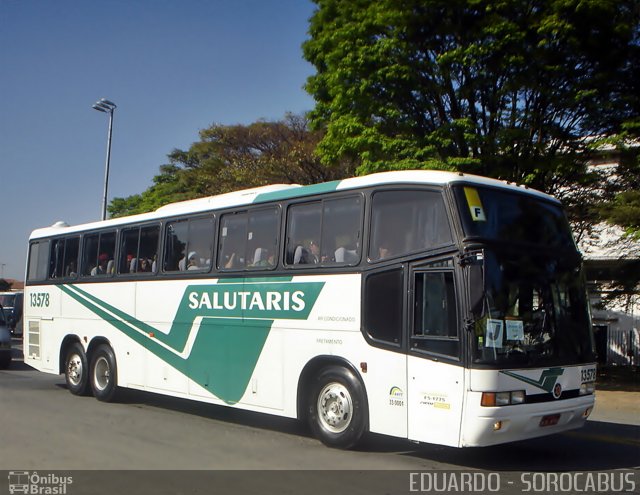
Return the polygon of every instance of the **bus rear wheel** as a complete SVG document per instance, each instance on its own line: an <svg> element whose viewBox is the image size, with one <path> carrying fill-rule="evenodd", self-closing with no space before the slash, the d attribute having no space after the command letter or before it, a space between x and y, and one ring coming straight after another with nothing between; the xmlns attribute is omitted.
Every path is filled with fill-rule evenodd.
<svg viewBox="0 0 640 495"><path fill-rule="evenodd" d="M70 346L66 354L65 361L65 380L69 391L75 395L86 395L89 391L89 369L87 357L81 344L76 342Z"/></svg>
<svg viewBox="0 0 640 495"><path fill-rule="evenodd" d="M109 345L102 344L93 352L91 360L90 377L91 386L94 396L99 400L105 402L110 402L114 400L117 390L117 369L115 357L113 351Z"/></svg>
<svg viewBox="0 0 640 495"><path fill-rule="evenodd" d="M324 369L315 378L312 383L308 404L308 417L310 426L315 435L327 446L346 449L350 448L357 444L367 429L368 419L367 408L363 386L353 373L345 368L336 366Z"/></svg>

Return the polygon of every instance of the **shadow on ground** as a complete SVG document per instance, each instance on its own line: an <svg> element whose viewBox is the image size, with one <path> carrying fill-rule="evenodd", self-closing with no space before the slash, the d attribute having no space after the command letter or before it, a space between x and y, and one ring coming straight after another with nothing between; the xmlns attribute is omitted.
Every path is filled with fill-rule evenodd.
<svg viewBox="0 0 640 495"><path fill-rule="evenodd" d="M599 367L596 385L597 390L618 391L629 391L640 392L640 369L635 366L608 366L606 367Z"/></svg>

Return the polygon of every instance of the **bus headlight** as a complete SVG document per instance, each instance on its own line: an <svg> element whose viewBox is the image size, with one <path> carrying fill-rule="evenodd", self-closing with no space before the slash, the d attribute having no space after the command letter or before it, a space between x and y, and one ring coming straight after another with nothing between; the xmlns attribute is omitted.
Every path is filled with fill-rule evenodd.
<svg viewBox="0 0 640 495"><path fill-rule="evenodd" d="M513 404L523 404L525 401L525 392L522 390L518 391L515 391L511 392L510 403Z"/></svg>
<svg viewBox="0 0 640 495"><path fill-rule="evenodd" d="M587 383L582 383L580 387L579 395L586 395L593 394L595 391L595 382L585 382Z"/></svg>
<svg viewBox="0 0 640 495"><path fill-rule="evenodd" d="M519 390L520 391L497 392L482 392L481 405L485 407L492 407L522 404L525 402L525 391Z"/></svg>

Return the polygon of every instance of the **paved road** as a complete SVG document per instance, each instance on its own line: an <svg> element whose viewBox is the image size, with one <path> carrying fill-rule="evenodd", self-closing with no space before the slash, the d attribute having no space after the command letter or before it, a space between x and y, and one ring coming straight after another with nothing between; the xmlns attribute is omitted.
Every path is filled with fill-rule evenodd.
<svg viewBox="0 0 640 495"><path fill-rule="evenodd" d="M461 450L442 446L418 445L402 440L370 435L360 449L351 452L329 449L310 436L305 427L296 421L136 391L124 391L119 403L106 404L89 397L72 396L66 389L63 377L40 373L15 360L10 370L0 371L0 470L301 470L397 470L401 471L460 470L479 470L487 472L503 472L504 480L516 479L521 471L549 472L628 469L640 466L640 433L637 410L632 407L616 416L617 423L610 422L604 406L583 429L549 437L494 447ZM402 474L402 489L407 492L406 474ZM0 479L0 495L4 487Z"/></svg>

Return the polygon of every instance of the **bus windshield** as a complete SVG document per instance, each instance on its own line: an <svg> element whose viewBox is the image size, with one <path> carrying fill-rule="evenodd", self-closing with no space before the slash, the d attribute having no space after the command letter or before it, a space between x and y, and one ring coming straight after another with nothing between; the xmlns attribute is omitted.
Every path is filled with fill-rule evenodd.
<svg viewBox="0 0 640 495"><path fill-rule="evenodd" d="M517 254L513 251L486 249L485 254L485 285L482 301L474 310L474 324L475 338L471 339L473 348L473 363L501 367L531 367L585 363L594 360L590 321L579 255L561 257L527 253Z"/></svg>
<svg viewBox="0 0 640 495"><path fill-rule="evenodd" d="M575 250L575 246L568 221L561 207L533 196L517 192L488 187L466 186L454 186L453 189L460 215L465 236L497 241L502 241L548 247Z"/></svg>

